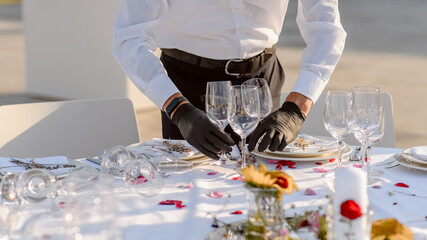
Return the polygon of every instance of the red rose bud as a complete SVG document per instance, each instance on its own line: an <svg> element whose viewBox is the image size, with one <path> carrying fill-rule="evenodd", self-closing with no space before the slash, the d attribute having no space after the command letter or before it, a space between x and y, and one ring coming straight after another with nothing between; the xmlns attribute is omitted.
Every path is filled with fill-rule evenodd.
<svg viewBox="0 0 427 240"><path fill-rule="evenodd" d="M275 183L279 185L279 186L283 188L287 188L288 187L288 183L287 179L281 176L279 176Z"/></svg>
<svg viewBox="0 0 427 240"><path fill-rule="evenodd" d="M350 200L343 202L341 205L341 215L351 220L357 219L363 215L360 207L356 202L352 200Z"/></svg>

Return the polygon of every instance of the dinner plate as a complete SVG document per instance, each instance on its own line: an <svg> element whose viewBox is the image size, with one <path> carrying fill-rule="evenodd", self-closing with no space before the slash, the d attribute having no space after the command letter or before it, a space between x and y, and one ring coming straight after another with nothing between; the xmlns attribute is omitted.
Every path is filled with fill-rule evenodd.
<svg viewBox="0 0 427 240"><path fill-rule="evenodd" d="M136 154L144 154L152 157L155 156L166 155L170 155L185 160L190 160L200 158L204 156L204 155L186 141L184 140L175 140L155 138L148 142L137 143L125 147Z"/></svg>
<svg viewBox="0 0 427 240"><path fill-rule="evenodd" d="M419 159L415 157L411 154L410 149L406 149L401 152L402 157L406 159L407 160L415 162L422 164L427 165L427 161Z"/></svg>
<svg viewBox="0 0 427 240"><path fill-rule="evenodd" d="M332 156L332 155L337 154L338 149L336 139L330 137L318 136L312 136L303 134L298 137L304 137L307 142L311 143L303 151L302 147L296 146L296 140L287 146L285 148L283 151L278 151L272 152L267 149L265 152L286 157L298 158L301 157L307 158ZM341 148L343 149L346 147L344 146Z"/></svg>
<svg viewBox="0 0 427 240"><path fill-rule="evenodd" d="M427 164L424 164L406 159L406 157L402 152L394 155L395 160L401 165L406 167L420 170L427 171Z"/></svg>
<svg viewBox="0 0 427 240"><path fill-rule="evenodd" d="M271 159L283 160L302 161L319 161L337 157L337 152L329 153L325 153L322 155L308 156L310 155L296 155L296 157L284 156L282 155L265 152L259 152L255 150L255 151L252 152L253 154L259 157ZM342 157L346 157L346 156L350 155L353 150L353 149L350 145L345 145L342 151Z"/></svg>

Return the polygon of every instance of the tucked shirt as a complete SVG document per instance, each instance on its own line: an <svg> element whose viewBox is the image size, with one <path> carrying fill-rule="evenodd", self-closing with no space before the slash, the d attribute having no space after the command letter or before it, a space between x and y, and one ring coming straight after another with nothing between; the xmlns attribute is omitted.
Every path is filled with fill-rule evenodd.
<svg viewBox="0 0 427 240"><path fill-rule="evenodd" d="M114 29L114 41L113 52L118 62L141 92L160 108L171 95L179 91L168 76L162 64L154 52L158 48L176 48L203 57L214 59L244 59L254 56L278 42L289 0L131 0L123 0ZM343 51L346 35L340 22L337 0L298 0L298 6L297 23L303 38L307 45L302 56L299 75L292 91L303 94L315 102L325 87Z"/></svg>

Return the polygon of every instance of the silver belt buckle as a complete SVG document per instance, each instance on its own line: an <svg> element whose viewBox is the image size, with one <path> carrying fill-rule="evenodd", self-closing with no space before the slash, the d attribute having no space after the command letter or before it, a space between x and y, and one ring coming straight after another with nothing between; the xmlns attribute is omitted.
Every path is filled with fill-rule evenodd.
<svg viewBox="0 0 427 240"><path fill-rule="evenodd" d="M227 75L234 76L239 76L242 74L240 73L233 73L228 71L229 64L232 62L243 62L247 60L244 59L231 59L227 61L225 67L225 72Z"/></svg>

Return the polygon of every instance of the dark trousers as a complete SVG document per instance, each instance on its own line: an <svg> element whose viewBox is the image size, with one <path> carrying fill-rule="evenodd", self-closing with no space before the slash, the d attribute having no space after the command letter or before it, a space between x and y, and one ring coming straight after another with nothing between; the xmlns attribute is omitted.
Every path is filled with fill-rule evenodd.
<svg viewBox="0 0 427 240"><path fill-rule="evenodd" d="M169 76L180 91L194 106L205 112L205 99L207 82L216 81L231 81L232 85L238 85L249 79L257 77L266 79L269 84L273 100L273 110L278 109L280 102L280 93L285 80L285 74L276 55L273 56L259 68L248 74L246 74L238 78L233 76L226 75L224 69L218 70L211 70L194 66L170 57L164 54L162 54L160 59L162 62ZM162 134L164 139L183 139L183 138L177 126L175 126L162 110ZM231 128L227 127L226 131Z"/></svg>

